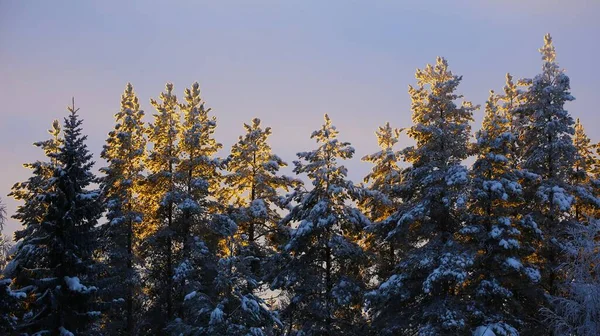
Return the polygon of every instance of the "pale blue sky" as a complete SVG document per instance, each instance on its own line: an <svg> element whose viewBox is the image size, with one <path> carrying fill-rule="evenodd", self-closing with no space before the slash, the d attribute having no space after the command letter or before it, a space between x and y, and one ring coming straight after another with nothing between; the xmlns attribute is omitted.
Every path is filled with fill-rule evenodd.
<svg viewBox="0 0 600 336"><path fill-rule="evenodd" d="M173 81L179 96L194 80L200 83L204 98L218 119L217 139L228 148L243 131L242 123L259 116L265 125L273 127L272 144L275 152L291 164L296 152L315 148L309 134L321 125L323 113L329 113L340 132L341 139L352 142L357 152L356 158L347 163L351 179L358 183L371 167L359 158L378 149L373 131L388 120L396 127L410 127L410 102L406 86L414 83L414 70L433 62L438 55L446 57L453 71L464 76L460 92L476 104L483 104L490 89L501 90L506 71L518 77L530 77L539 72L541 63L538 51L546 31L553 35L560 64L571 78L573 95L578 99L566 107L574 116L581 118L593 141L600 141L600 119L596 102L600 69L596 64L600 49L600 1L595 0L379 1L36 1L1 0L0 5L0 152L1 163L0 194L12 215L17 203L5 196L14 182L26 179L30 174L20 164L42 158L42 153L31 143L45 139L52 120L63 117L71 96L75 96L89 139L88 145L100 163L98 155L107 133L113 127L113 114L118 110L121 92L128 81L132 82L149 117L153 112L147 100L158 96L167 81ZM478 129L483 111L478 111L473 129ZM6 233L12 233L19 225L11 220ZM399 149L409 143L404 137Z"/></svg>

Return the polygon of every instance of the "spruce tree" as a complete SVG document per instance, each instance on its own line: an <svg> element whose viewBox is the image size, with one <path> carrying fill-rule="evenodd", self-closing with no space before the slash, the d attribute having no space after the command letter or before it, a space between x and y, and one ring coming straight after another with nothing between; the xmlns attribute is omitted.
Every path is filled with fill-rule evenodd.
<svg viewBox="0 0 600 336"><path fill-rule="evenodd" d="M99 191L86 189L96 180L91 171L93 164L92 157L85 144L86 136L82 135L81 121L74 106L68 108L70 115L65 118L62 137L57 122L53 123L53 139L35 144L44 150L50 161L25 165L33 170L33 175L28 181L16 184L10 193L15 199L25 201L14 217L23 224L24 228L16 233L15 238L22 240L6 272L11 278L13 290L26 295L23 315L17 327L22 333L79 334L93 334L90 324L100 313L95 308L93 295L97 288L88 284L93 278L94 262L92 258L96 239L94 227L102 211L99 200Z"/></svg>
<svg viewBox="0 0 600 336"><path fill-rule="evenodd" d="M365 261L364 250L358 243L362 236L364 227L369 224L368 219L357 209L350 205L350 201L357 197L357 191L351 181L347 180L347 170L338 161L353 157L354 150L349 143L337 140L338 132L326 114L325 123L322 128L312 133L311 137L317 141L319 147L313 151L297 153L301 161L294 161L296 174L306 174L314 187L309 191L300 186L289 196L288 201L295 204L281 223L290 227L290 238L283 247L282 256L285 262L272 283L272 288L280 290L291 299L283 305L282 312L288 334L327 335L339 334L350 335L357 335L363 326L362 303L362 295L365 285L360 271Z"/></svg>
<svg viewBox="0 0 600 336"><path fill-rule="evenodd" d="M140 107L132 85L128 83L121 98L121 110L115 115L116 125L109 134L100 157L107 161L107 166L100 170L105 174L101 182L101 188L108 210L106 217L108 222L101 227L103 245L101 251L105 267L102 275L103 291L101 295L110 307L110 314L107 313L103 328L110 334L134 335L136 314L134 307L139 306L136 297L139 292L139 279L136 267L140 263L135 257L135 247L139 243L136 237L143 219L138 198L140 182L144 180L142 174L144 169L143 160L146 144L144 133L143 112Z"/></svg>
<svg viewBox="0 0 600 336"><path fill-rule="evenodd" d="M2 274L7 261L8 261L8 252L11 246L11 242L7 239L0 235L0 333L9 335L15 332L15 327L18 321L16 315L18 309L19 299L26 297L26 294L21 292L14 292L10 289L11 279L9 278L5 278ZM3 231L6 218L6 209L4 204L0 198L0 233Z"/></svg>
<svg viewBox="0 0 600 336"><path fill-rule="evenodd" d="M408 131L408 135L416 141L416 146L406 148L402 153L411 166L403 171L403 180L400 190L403 194L404 206L394 216L396 225L388 235L388 239L396 238L402 241L402 249L399 263L390 277L380 284L378 288L367 295L375 334L384 335L417 333L424 335L465 333L468 327L458 294L468 274L468 269L474 260L454 237L461 227L462 212L466 204L466 196L463 191L468 182L467 169L460 163L467 157L470 125L474 108L468 101L457 107L454 101L463 97L455 92L462 78L450 72L446 59L438 57L436 64L416 71L417 87L409 87L412 103L412 117L414 124Z"/></svg>

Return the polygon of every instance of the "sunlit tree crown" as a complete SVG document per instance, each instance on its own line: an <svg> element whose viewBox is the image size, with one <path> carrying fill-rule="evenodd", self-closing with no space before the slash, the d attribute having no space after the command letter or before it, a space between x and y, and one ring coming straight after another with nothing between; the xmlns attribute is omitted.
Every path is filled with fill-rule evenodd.
<svg viewBox="0 0 600 336"><path fill-rule="evenodd" d="M144 160L146 146L145 129L143 119L144 113L141 109L132 85L128 82L121 98L121 108L115 115L115 127L109 134L100 156L107 161L107 166L100 169L105 175L101 180L101 188L108 210L106 217L108 221L101 229L101 237L103 244L102 254L106 267L102 273L102 280L107 286L101 297L114 306L105 317L106 332L113 333L126 329L130 333L134 328L134 314L133 307L139 280L134 269L138 264L134 262L134 255L140 241L139 237L146 234L145 229L142 225L143 215L139 200L140 184L143 180ZM120 301L112 301L123 297L125 304L118 304Z"/></svg>
<svg viewBox="0 0 600 336"><path fill-rule="evenodd" d="M392 200L394 191L398 186L401 180L401 170L398 164L401 158L401 153L394 150L394 146L399 140L401 130L396 128L392 128L389 122L382 126L375 132L380 150L380 151L363 157L362 161L369 162L373 165L372 170L364 177L364 182L368 184L369 189L377 192L367 196L361 204L361 207L365 213L369 213L373 221L382 220L391 214L395 209L395 205Z"/></svg>
<svg viewBox="0 0 600 336"><path fill-rule="evenodd" d="M428 156L426 160L440 161L439 164L444 164L448 162L459 162L466 157L468 140L471 128L468 122L472 120L472 113L476 108L469 102L464 101L459 108L454 101L463 97L455 92L463 77L454 75L448 68L448 63L444 58L438 57L435 65L427 65L425 69L418 69L416 73L417 87L408 86L411 97L412 120L414 124L407 132L417 143L416 151L407 155L408 162L415 163L422 158L422 155ZM435 157L429 157L428 153L434 154L439 150ZM435 141L436 138L445 139L442 141Z"/></svg>
<svg viewBox="0 0 600 336"><path fill-rule="evenodd" d="M190 88L186 88L184 94L185 103L179 105L183 115L183 121L180 126L180 147L182 160L179 168L180 172L191 174L195 178L202 178L208 183L211 190L216 190L219 182L219 174L217 169L220 164L218 160L213 157L223 146L215 140L214 135L217 125L215 116L210 116L211 109L205 107L205 104L201 97L199 85L196 81Z"/></svg>

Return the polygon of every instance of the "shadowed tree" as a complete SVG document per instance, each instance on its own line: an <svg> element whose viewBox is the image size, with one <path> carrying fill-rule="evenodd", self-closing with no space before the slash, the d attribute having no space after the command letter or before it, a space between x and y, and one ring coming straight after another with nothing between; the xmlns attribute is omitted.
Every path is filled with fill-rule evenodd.
<svg viewBox="0 0 600 336"><path fill-rule="evenodd" d="M83 283L93 280L94 264L92 257L96 240L94 227L102 212L98 191L86 188L97 180L91 172L93 164L92 157L85 144L86 136L82 134L81 121L74 106L68 108L70 115L65 118L62 135L57 121L53 124L52 139L36 144L44 150L50 161L25 165L33 170L33 175L28 181L16 184L10 193L15 199L26 201L18 209L14 218L20 221L24 228L15 234L15 238L22 240L6 271L7 275L13 278L12 289L26 295L24 312L17 327L19 331L34 334L38 333L65 334L75 333L92 334L96 331L89 324L101 314L95 309L93 293L98 289Z"/></svg>
<svg viewBox="0 0 600 336"><path fill-rule="evenodd" d="M337 161L352 158L354 150L349 143L338 141L338 132L327 115L325 115L325 124L310 136L318 142L318 149L297 154L302 161L295 161L294 173L307 175L313 187L309 192L300 186L289 195L288 202L296 203L281 223L290 227L290 236L281 253L282 265L272 284L272 288L281 290L291 299L282 310L285 321L288 335L332 335L337 333L347 335L358 335L364 325L362 310L362 295L365 285L361 271L366 261L363 249L359 242L362 237L364 227L369 224L368 219L357 209L350 205L350 201L356 199L358 195L356 187L346 178L348 170Z"/></svg>

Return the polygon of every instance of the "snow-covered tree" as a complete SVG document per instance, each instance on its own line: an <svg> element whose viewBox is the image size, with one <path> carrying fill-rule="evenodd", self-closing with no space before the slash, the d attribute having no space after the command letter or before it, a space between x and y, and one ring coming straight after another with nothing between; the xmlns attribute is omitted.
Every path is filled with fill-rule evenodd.
<svg viewBox="0 0 600 336"><path fill-rule="evenodd" d="M569 182L572 169L577 152L571 138L574 133L573 120L568 112L564 108L565 103L574 99L570 92L570 80L558 66L554 47L550 35L545 35L544 45L540 50L543 62L542 73L527 81L529 85L522 97L522 104L516 111L521 120L518 130L521 146L522 163L520 167L530 178L522 184L525 198L532 201L525 203L524 209L531 224L540 228L545 240L538 250L536 259L542 272L542 287L552 295L557 294L560 277L558 268L560 264L561 236L566 232L570 217L569 213L575 199L573 185Z"/></svg>
<svg viewBox="0 0 600 336"><path fill-rule="evenodd" d="M562 252L564 262L560 265L561 273L564 274L564 279L558 295L550 297L551 306L542 310L545 317L545 322L550 325L554 335L568 335L591 336L600 334L600 252L600 220L593 218L586 224L579 223L575 226L568 229Z"/></svg>
<svg viewBox="0 0 600 336"><path fill-rule="evenodd" d="M551 306L542 310L555 335L579 335L588 336L600 334L600 253L600 220L595 216L600 208L600 197L594 194L593 185L595 181L593 171L595 160L593 148L578 118L575 124L575 133L572 139L576 152L572 173L571 182L575 199L571 211L573 217L570 226L561 242L561 249L558 253L562 263L558 266L561 276L561 282L555 295L549 296Z"/></svg>
<svg viewBox="0 0 600 336"><path fill-rule="evenodd" d="M86 189L96 180L91 171L93 161L85 143L87 137L82 134L81 121L74 106L69 108L70 115L65 118L62 137L56 121L53 126L51 140L35 144L44 149L50 161L25 165L33 169L33 176L25 182L16 184L10 193L15 199L24 201L14 216L25 227L14 235L20 241L17 250L5 272L12 280L12 289L16 295L26 295L23 313L17 327L20 332L34 334L92 334L88 324L100 314L94 308L93 295L97 288L88 284L92 279L94 261L92 256L96 243L94 227L102 211L98 191Z"/></svg>
<svg viewBox="0 0 600 336"><path fill-rule="evenodd" d="M258 118L254 118L250 124L243 124L247 134L240 136L237 143L233 145L227 164L227 168L231 173L227 174L224 179L225 187L222 192L222 199L234 207L234 215L239 228L237 233L238 239L244 241L243 255L256 259L252 263L252 273L259 276L260 261L277 249L282 237L278 224L281 219L282 199L278 193L282 191L289 191L294 185L294 181L290 178L278 174L280 168L288 166L282 159L273 153L267 141L272 132L270 127L263 129Z"/></svg>
<svg viewBox="0 0 600 336"><path fill-rule="evenodd" d="M263 269L262 264L266 264L282 236L278 224L280 220L281 201L278 195L279 189L287 190L294 183L291 179L277 175L279 168L286 165L281 159L272 153L267 141L271 133L271 128L261 129L259 118L253 120L251 125L244 125L247 131L232 148L226 165L230 173L224 176L224 188L219 191L219 198L225 204L229 204L228 216L220 216L220 220L214 221L216 231L221 232L222 236L217 274L214 285L217 294L216 299L217 305L211 308L218 320L211 316L208 328L203 328L203 333L210 334L245 335L271 335L279 325L278 317L267 306L259 296L259 288L262 284Z"/></svg>
<svg viewBox="0 0 600 336"><path fill-rule="evenodd" d="M598 198L600 198L600 141L593 146L595 150L595 159L594 163L592 167L592 175L590 181L594 195ZM596 209L594 216L596 218L600 218L600 209Z"/></svg>
<svg viewBox="0 0 600 336"><path fill-rule="evenodd" d="M575 188L574 194L575 199L572 211L575 221L581 222L585 222L594 217L600 207L599 199L600 195L594 195L594 184L596 183L594 175L594 166L596 159L591 141L586 134L582 124L578 118L574 127L575 133L572 139L576 152L572 174L571 181Z"/></svg>
<svg viewBox="0 0 600 336"><path fill-rule="evenodd" d="M523 89L527 87L527 83L522 81L514 82L513 77L510 73L506 73L506 82L503 90L504 94L500 96L501 101L499 103L498 108L500 112L509 122L508 132L513 135L510 140L509 148L506 154L508 160L508 164L514 169L517 169L520 163L521 157L519 150L522 148L521 144L519 143L518 130L523 122L521 119L522 115L515 113L522 103Z"/></svg>
<svg viewBox="0 0 600 336"><path fill-rule="evenodd" d="M8 237L3 234L4 226L6 218L6 207L0 197L0 277L3 270L7 262L8 262L9 252L12 247L12 240Z"/></svg>
<svg viewBox="0 0 600 336"><path fill-rule="evenodd" d="M401 153L392 147L399 141L400 129L392 128L388 122L375 132L380 151L363 157L361 161L370 162L374 166L364 179L364 183L368 185L364 194L359 203L359 208L369 219L374 224L369 227L370 234L366 240L366 245L374 257L373 266L378 277L383 278L389 277L391 271L396 264L394 240L385 240L389 232L393 227L392 222L385 220L397 211L400 204L400 200L397 190L401 181L401 168L397 165L401 158Z"/></svg>
<svg viewBox="0 0 600 336"><path fill-rule="evenodd" d="M145 306L146 314L142 332L149 334L160 334L174 315L174 270L175 266L173 237L175 232L176 206L181 199L175 181L180 150L178 140L180 129L180 117L176 95L173 92L173 84L168 83L164 92L160 94L161 103L151 99L151 103L157 112L154 116L154 122L147 127L148 142L152 145L148 152L144 162L148 175L141 188L140 199L143 206L142 210L144 223L140 238L145 238L142 244L143 255L145 262L145 268L142 280L146 286L144 290L147 294Z"/></svg>
<svg viewBox="0 0 600 336"><path fill-rule="evenodd" d="M368 295L368 302L375 332L380 335L405 334L417 333L424 335L465 333L469 326L460 306L459 292L468 275L468 268L473 264L473 258L454 237L462 225L461 219L467 196L463 191L468 182L467 169L461 163L467 156L473 109L478 108L465 101L459 107L454 101L463 97L455 92L462 78L450 72L446 59L439 57L436 63L416 72L417 87L409 87L412 103L412 119L414 124L408 131L408 135L416 141L416 145L405 149L402 154L411 165L403 171L400 190L403 195L403 207L389 218L396 224L385 239L396 239L401 247L401 256L393 274Z"/></svg>
<svg viewBox="0 0 600 336"><path fill-rule="evenodd" d="M179 106L184 118L179 128L179 161L174 178L178 196L175 202L176 210L175 214L174 239L178 247L174 256L174 292L176 296L174 304L176 318L169 327L171 333L177 335L177 329L199 326L197 315L206 305L197 306L198 301L185 299L189 293L194 293L214 296L213 283L216 276L218 243L222 236L212 228L212 217L218 206L211 194L218 190L221 178L218 170L222 164L220 159L213 157L222 146L213 138L216 127L216 118L209 115L210 109L205 107L204 102L201 98L199 84L194 82L190 88L185 90L184 101Z"/></svg>
<svg viewBox="0 0 600 336"><path fill-rule="evenodd" d="M17 322L16 313L18 309L19 300L26 296L26 294L14 292L10 289L11 279L3 277L2 272L7 261L9 249L12 245L10 240L1 235L6 219L6 209L0 198L0 333L5 334L11 334L15 332L15 327Z"/></svg>
<svg viewBox="0 0 600 336"><path fill-rule="evenodd" d="M524 301L534 301L529 304L535 307L535 296L530 293L522 293L525 288L535 289L535 285L540 279L539 271L525 261L531 252L533 243L530 239L537 234L520 215L519 210L523 203L519 171L509 164L514 143L511 128L510 114L504 113L499 105L500 97L492 91L485 107L485 114L482 128L476 133L477 143L477 158L471 169L470 196L467 209L466 220L467 225L458 232L463 240L462 244L469 249L473 263L469 270L469 276L461 291L464 300L469 301L467 325L472 327L479 326L487 328L497 334L518 336L524 322L523 317ZM541 296L539 292L538 303Z"/></svg>
<svg viewBox="0 0 600 336"><path fill-rule="evenodd" d="M364 280L360 271L365 260L363 248L358 244L363 235L363 228L369 224L368 219L357 209L350 204L351 200L358 196L354 186L346 177L347 171L345 167L339 164L339 160L348 159L353 156L354 150L349 143L337 140L338 132L326 114L325 123L322 128L312 133L311 137L317 141L319 147L313 151L297 153L301 161L294 161L294 172L298 174L306 174L312 185L312 189L308 191L300 187L290 194L288 201L295 204L288 215L283 219L282 224L290 226L290 239L283 247L281 254L283 265L272 283L272 288L280 290L291 299L281 308L288 335L331 335L336 334L355 335L364 327L362 309L362 294L364 287Z"/></svg>
<svg viewBox="0 0 600 336"><path fill-rule="evenodd" d="M259 285L259 281L253 276L252 268L255 257L245 255L243 250L248 242L238 238L236 232L239 228L228 216L220 216L216 224L224 237L224 248L221 253L217 270L217 275L214 285L217 293L215 303L211 308L208 324L200 329L200 335L226 335L239 336L254 335L258 336L277 335L276 331L280 331L282 326L277 313L273 312L263 299L254 290Z"/></svg>
<svg viewBox="0 0 600 336"><path fill-rule="evenodd" d="M100 170L105 174L101 182L101 188L108 210L106 217L108 222L101 227L102 238L101 255L105 265L102 275L103 290L100 294L110 306L110 313L106 315L102 328L109 334L135 335L135 310L139 281L137 274L134 249L137 242L136 238L142 221L142 215L138 201L139 184L143 179L142 173L144 169L143 160L146 144L144 133L143 112L140 107L132 85L128 83L121 98L121 109L115 116L116 125L109 134L100 157L107 161L107 166Z"/></svg>

